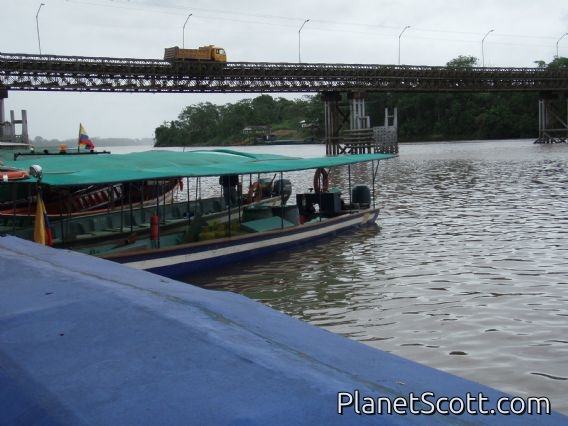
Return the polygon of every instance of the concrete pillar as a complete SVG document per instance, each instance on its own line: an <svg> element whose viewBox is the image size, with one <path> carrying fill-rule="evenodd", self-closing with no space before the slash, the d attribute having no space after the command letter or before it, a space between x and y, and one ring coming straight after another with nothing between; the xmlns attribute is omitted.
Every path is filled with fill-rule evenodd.
<svg viewBox="0 0 568 426"><path fill-rule="evenodd" d="M15 115L13 110L10 110L10 122L9 133L8 135L12 141L15 141L16 132L16 128L15 123L16 125Z"/></svg>
<svg viewBox="0 0 568 426"><path fill-rule="evenodd" d="M27 120L27 111L22 109L21 114L21 119L22 131L21 136L22 140L21 142L29 145L28 123Z"/></svg>
<svg viewBox="0 0 568 426"><path fill-rule="evenodd" d="M7 88L1 87L0 88L0 140L4 135L5 137L4 126L5 128L4 124L6 121L5 116L5 112L4 99L8 98L8 93Z"/></svg>
<svg viewBox="0 0 568 426"><path fill-rule="evenodd" d="M349 95L350 119L350 129L353 130L366 129L370 128L370 118L366 114L366 107L365 103L366 93L364 92L350 92Z"/></svg>

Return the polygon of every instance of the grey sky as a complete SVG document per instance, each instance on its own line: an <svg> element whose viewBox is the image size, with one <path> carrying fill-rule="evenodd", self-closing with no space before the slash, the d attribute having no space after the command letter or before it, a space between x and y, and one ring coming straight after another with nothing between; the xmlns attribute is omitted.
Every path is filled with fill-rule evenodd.
<svg viewBox="0 0 568 426"><path fill-rule="evenodd" d="M532 67L535 60L551 61L556 54L556 42L568 29L568 3L564 0L386 0L291 0L283 1L239 0L195 1L173 0L45 0L38 17L42 54L147 58L161 58L165 47L182 45L182 29L188 15L192 14L185 27L185 47L213 44L224 47L230 61L298 62L298 31L305 19L311 19L301 31L301 56L303 62L394 64L398 62L399 35L405 26L410 26L400 39L401 64L442 65L460 55L471 55L482 59L481 39L492 29L484 44L485 65ZM48 93L11 91L5 103L6 111L28 109L30 135L62 139L76 137L80 121L92 137L152 137L154 129L165 121L176 119L184 106L206 101L219 104L236 101L251 95L191 94L130 94ZM40 0L0 0L0 52L39 53L36 21ZM558 43L560 56L568 56L568 35Z"/></svg>

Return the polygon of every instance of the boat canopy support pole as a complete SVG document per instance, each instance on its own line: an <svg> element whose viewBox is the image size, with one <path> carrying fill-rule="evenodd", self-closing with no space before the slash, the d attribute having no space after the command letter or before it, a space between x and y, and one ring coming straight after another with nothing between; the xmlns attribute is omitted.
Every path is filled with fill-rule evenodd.
<svg viewBox="0 0 568 426"><path fill-rule="evenodd" d="M144 203L145 201L143 196L141 196L139 197L140 219L143 223L144 222L146 221L145 209L145 205ZM143 182L140 182L139 185L140 185L139 189L139 193L142 194L143 188Z"/></svg>
<svg viewBox="0 0 568 426"><path fill-rule="evenodd" d="M194 213L194 218L197 217L198 213L199 202L201 198L200 195L200 177L197 177L196 180L196 185L195 190L196 194L195 199L196 199Z"/></svg>
<svg viewBox="0 0 568 426"><path fill-rule="evenodd" d="M156 209L155 213L151 218L151 243L153 248L160 248L160 202L159 197L156 197ZM142 195L143 198L143 192Z"/></svg>
<svg viewBox="0 0 568 426"><path fill-rule="evenodd" d="M378 180L377 175L378 177L378 169L381 161L377 161L375 166L375 162L373 159L372 164L372 191L373 205L373 209L377 208L376 207L376 184Z"/></svg>
<svg viewBox="0 0 568 426"><path fill-rule="evenodd" d="M129 205L130 225L130 232L133 232L133 224L134 216L132 198L131 199L132 191L132 182L129 182L129 192L128 199Z"/></svg>
<svg viewBox="0 0 568 426"><path fill-rule="evenodd" d="M186 207L187 213L187 224L189 227L190 221L191 223L190 214L190 210L191 206L190 197L189 178L183 178L181 179L185 179L186 190L187 194L187 209Z"/></svg>
<svg viewBox="0 0 568 426"><path fill-rule="evenodd" d="M281 229L285 228L284 227L284 220L285 210L284 201L283 180L283 173L281 170L280 175L280 180L278 183L280 187L276 189L280 192L281 198Z"/></svg>
<svg viewBox="0 0 568 426"><path fill-rule="evenodd" d="M227 230L226 235L231 238L231 213L232 205L231 203L230 190L227 198L224 192L229 190L225 186L222 190L223 194L221 195L226 199L228 200L227 207L228 216L227 225Z"/></svg>
<svg viewBox="0 0 568 426"><path fill-rule="evenodd" d="M352 209L352 202L353 204L352 197L352 191L351 172L351 166L349 163L348 168L348 183L349 201L349 206L350 212Z"/></svg>

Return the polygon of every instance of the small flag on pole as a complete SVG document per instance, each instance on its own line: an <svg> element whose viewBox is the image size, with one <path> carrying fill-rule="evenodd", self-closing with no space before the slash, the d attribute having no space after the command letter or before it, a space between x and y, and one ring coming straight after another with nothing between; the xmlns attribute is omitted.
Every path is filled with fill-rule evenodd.
<svg viewBox="0 0 568 426"><path fill-rule="evenodd" d="M45 245L52 246L53 243L52 238L52 232L49 220L43 200L41 195L41 191L38 190L36 211L35 221L34 228L34 241L39 244Z"/></svg>
<svg viewBox="0 0 568 426"><path fill-rule="evenodd" d="M78 144L80 149L88 151L93 151L95 147L93 142L90 139L86 131L82 125L83 124L80 124L79 135Z"/></svg>

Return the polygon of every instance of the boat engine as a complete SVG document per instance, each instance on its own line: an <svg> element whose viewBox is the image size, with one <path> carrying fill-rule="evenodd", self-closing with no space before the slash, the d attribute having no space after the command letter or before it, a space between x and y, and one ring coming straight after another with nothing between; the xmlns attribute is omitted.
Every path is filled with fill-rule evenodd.
<svg viewBox="0 0 568 426"><path fill-rule="evenodd" d="M284 204L287 202L291 195L292 191L292 185L290 180L286 179L279 180L275 180L272 191L273 196L282 196L283 198Z"/></svg>
<svg viewBox="0 0 568 426"><path fill-rule="evenodd" d="M352 188L351 199L353 208L369 208L371 203L371 193L370 188L366 185L356 185Z"/></svg>

